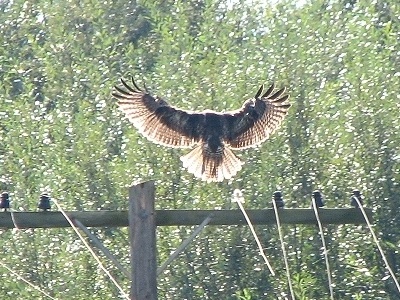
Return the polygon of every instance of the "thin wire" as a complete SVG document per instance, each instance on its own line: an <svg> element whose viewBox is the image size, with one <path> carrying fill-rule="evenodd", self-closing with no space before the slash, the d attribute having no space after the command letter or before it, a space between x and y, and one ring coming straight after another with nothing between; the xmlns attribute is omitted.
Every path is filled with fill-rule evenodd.
<svg viewBox="0 0 400 300"><path fill-rule="evenodd" d="M240 190L236 189L233 194L233 200L237 203L245 218L251 231L256 242L258 246L260 254L263 258L269 269L273 277L274 275L275 277L275 272L274 272L270 263L264 252L263 248L260 241L248 216L242 204L244 200L244 199Z"/></svg>
<svg viewBox="0 0 400 300"><path fill-rule="evenodd" d="M128 295L124 292L122 288L111 274L104 266L97 255L96 254L80 233L77 227L71 219L65 212L63 209L53 197L53 202L55 203L57 207L64 216L78 236L94 258L100 267L106 274L111 280L114 284L119 290L123 297L128 300L130 299Z"/></svg>
<svg viewBox="0 0 400 300"><path fill-rule="evenodd" d="M21 280L26 283L30 286L49 298L52 299L56 300L57 299L53 297L44 291L39 287L29 281L20 275L15 271L13 270L1 261L0 260L0 265L6 269L12 274L14 275ZM17 224L14 213L14 211L11 207L10 212L11 218L15 228L18 231L16 232L20 232L20 229L18 225Z"/></svg>
<svg viewBox="0 0 400 300"><path fill-rule="evenodd" d="M358 198L359 197L354 196L361 211L363 215L369 229L374 241L375 242L384 262L386 267L388 270L396 286L398 291L400 292L400 287L399 283L396 278L394 273L388 262L383 250L379 243L378 239L373 230L373 228L370 222L363 206L361 202Z"/></svg>
<svg viewBox="0 0 400 300"><path fill-rule="evenodd" d="M294 292L290 275L289 265L288 261L287 254L285 247L285 243L284 243L280 220L277 206L275 200L272 200L274 210L275 214L278 231L279 236L281 244L282 251L284 258L287 279L292 300L295 300L295 296Z"/></svg>
<svg viewBox="0 0 400 300"><path fill-rule="evenodd" d="M13 224L15 228L15 229L20 230L19 226L18 226L15 218L14 211L13 209L10 209L10 213Z"/></svg>
<svg viewBox="0 0 400 300"><path fill-rule="evenodd" d="M56 298L54 298L44 291L39 287L23 277L9 267L1 261L0 262L1 266L9 271L9 272L17 277L24 282L32 287L36 290L38 291L49 298L52 299L56 300ZM17 232L21 230L17 224L14 213L14 211L11 207L10 211L11 219L14 225L15 229L17 229Z"/></svg>
<svg viewBox="0 0 400 300"><path fill-rule="evenodd" d="M120 263L116 258L102 243L99 238L96 237L86 226L82 224L79 220L75 219L74 224L82 230L89 238L93 243L93 244L97 246L99 250L101 250L106 257L111 260L118 269L129 279L131 279L131 275Z"/></svg>
<svg viewBox="0 0 400 300"><path fill-rule="evenodd" d="M327 273L328 277L328 281L330 294L330 299L334 300L334 293L332 284L332 280L328 255L325 241L325 237L324 237L322 224L319 216L318 209L316 205L315 199L313 198L312 200L312 204L317 221L320 233L322 243L324 252L323 250L325 260Z"/></svg>
<svg viewBox="0 0 400 300"><path fill-rule="evenodd" d="M188 238L184 240L181 244L169 257L158 269L157 267L157 276L159 276L174 259L190 244L190 242L194 240L202 231L208 223L212 220L214 214L210 214L193 232Z"/></svg>
<svg viewBox="0 0 400 300"><path fill-rule="evenodd" d="M0 265L6 269L12 274L27 284L41 293L47 297L54 300L58 300L57 299L53 297L44 291L39 287L29 281L20 275L18 273L14 271L0 260Z"/></svg>

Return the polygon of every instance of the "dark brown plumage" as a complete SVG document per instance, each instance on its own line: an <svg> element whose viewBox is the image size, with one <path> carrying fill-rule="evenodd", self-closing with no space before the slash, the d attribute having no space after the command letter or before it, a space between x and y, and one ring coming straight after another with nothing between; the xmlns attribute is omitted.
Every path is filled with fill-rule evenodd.
<svg viewBox="0 0 400 300"><path fill-rule="evenodd" d="M263 94L264 86L260 87L254 98L245 101L241 109L224 113L208 110L200 112L185 111L169 105L167 102L158 97L154 97L147 92L140 89L132 78L132 86L128 85L125 81L121 79L123 88L116 86L113 96L117 98L120 110L124 112L129 121L137 128L140 133L155 143L170 147L187 148L195 147L192 151L180 158L184 166L191 173L200 178L209 182L214 181L222 181L233 177L241 168L243 163L239 159L231 150L240 150L258 145L267 139L279 127L291 105L287 102L289 96L284 94L285 88L275 91L273 85Z"/></svg>

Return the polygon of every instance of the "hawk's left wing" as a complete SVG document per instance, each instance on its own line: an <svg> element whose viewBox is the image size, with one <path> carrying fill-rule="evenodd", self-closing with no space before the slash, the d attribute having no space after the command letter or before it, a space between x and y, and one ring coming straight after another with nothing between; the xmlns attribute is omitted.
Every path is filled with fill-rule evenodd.
<svg viewBox="0 0 400 300"><path fill-rule="evenodd" d="M255 97L246 101L240 110L230 112L230 115L226 114L227 123L229 124L227 129L229 133L226 142L234 149L243 149L255 146L265 141L279 127L287 113L291 104L287 102L289 95L282 96L285 91L285 87L275 92L274 91L274 85L273 85L260 97L263 92L263 86L261 86Z"/></svg>

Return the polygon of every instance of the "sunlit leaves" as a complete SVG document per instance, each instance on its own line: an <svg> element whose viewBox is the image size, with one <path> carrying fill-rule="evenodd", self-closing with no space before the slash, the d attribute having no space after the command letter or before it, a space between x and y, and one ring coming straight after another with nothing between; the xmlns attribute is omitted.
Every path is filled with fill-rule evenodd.
<svg viewBox="0 0 400 300"><path fill-rule="evenodd" d="M237 208L230 201L232 189L243 189L247 208L268 208L274 190L282 189L288 207L309 207L311 190L322 189L328 207L347 207L352 188L360 188L366 197L366 204L376 209L376 222L389 251L396 258L398 244L400 176L399 105L399 8L396 1L382 2L378 1L338 2L314 1L307 3L278 2L275 6L249 5L245 0L229 6L225 1L133 1L95 2L3 1L0 5L0 80L0 189L10 191L14 209L35 211L39 194L46 191L61 201L63 207L73 210L90 209L127 209L127 187L134 181L157 180L157 209L192 209ZM119 77L129 74L174 105L189 109L231 110L239 107L245 99L253 96L260 84L275 81L278 86L287 86L293 105L281 129L260 147L238 153L246 164L234 180L217 184L208 184L196 180L182 168L179 158L185 151L164 148L150 143L136 132L117 110L110 94ZM244 227L210 227L177 259L159 279L159 294L162 299L232 299L237 298L274 299L285 296L287 284L275 227L256 228L279 276L272 279L263 265L248 229ZM116 299L117 293L70 230L3 232L1 246L6 257L15 268L58 297L93 299ZM375 299L390 297L391 290L384 270L368 236L361 227L341 226L327 229L337 298L361 297L366 294ZM289 226L284 228L296 293L299 298L320 299L328 294L317 231L314 227ZM158 253L161 262L191 233L192 228L158 228ZM98 229L97 233L124 264L128 264L128 237L125 229ZM1 299L28 298L36 294L14 278L2 275ZM130 282L118 275L127 289Z"/></svg>

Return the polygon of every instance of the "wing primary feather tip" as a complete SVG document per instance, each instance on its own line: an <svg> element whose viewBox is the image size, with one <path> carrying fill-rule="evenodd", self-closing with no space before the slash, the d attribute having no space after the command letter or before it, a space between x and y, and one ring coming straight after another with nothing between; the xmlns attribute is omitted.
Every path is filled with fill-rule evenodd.
<svg viewBox="0 0 400 300"><path fill-rule="evenodd" d="M122 78L120 80L124 87L128 90L132 92L136 92L127 84L126 80L125 82Z"/></svg>
<svg viewBox="0 0 400 300"><path fill-rule="evenodd" d="M273 103L282 103L286 102L289 98L291 96L287 95L284 95L283 97L276 99L272 100Z"/></svg>
<svg viewBox="0 0 400 300"><path fill-rule="evenodd" d="M119 93L114 92L113 95L116 95L120 97L127 94L127 92L117 86L114 87L114 89Z"/></svg>
<svg viewBox="0 0 400 300"><path fill-rule="evenodd" d="M284 87L282 88L269 97L269 99L274 99L279 97L285 92L286 88Z"/></svg>
<svg viewBox="0 0 400 300"><path fill-rule="evenodd" d="M257 92L255 96L255 99L258 99L261 94L262 93L264 88L264 84L262 84Z"/></svg>
<svg viewBox="0 0 400 300"><path fill-rule="evenodd" d="M134 80L134 78L132 75L131 78L132 83L137 90L138 91L140 92L141 90L138 86Z"/></svg>
<svg viewBox="0 0 400 300"><path fill-rule="evenodd" d="M268 89L262 96L262 98L268 97L273 91L275 88L275 83L272 83L272 84Z"/></svg>

